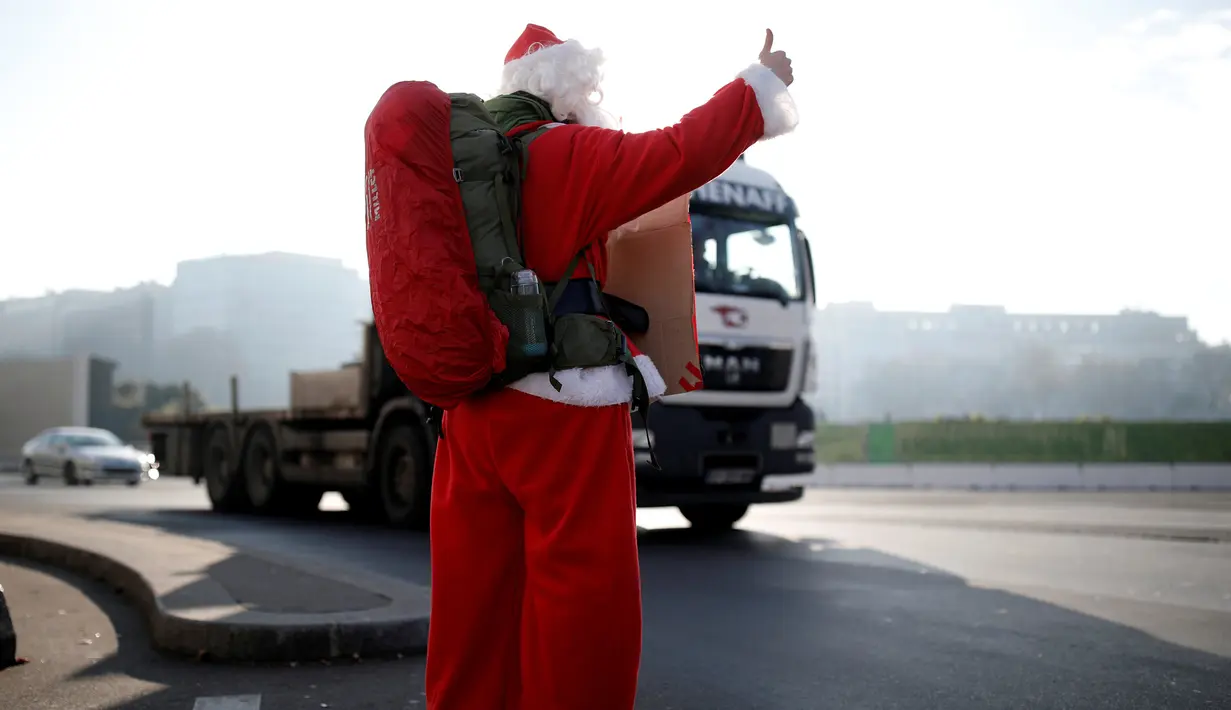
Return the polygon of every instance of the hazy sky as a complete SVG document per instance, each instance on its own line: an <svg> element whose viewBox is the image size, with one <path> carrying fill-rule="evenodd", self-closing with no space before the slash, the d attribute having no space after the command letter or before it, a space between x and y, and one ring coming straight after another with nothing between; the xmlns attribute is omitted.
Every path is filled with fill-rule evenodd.
<svg viewBox="0 0 1231 710"><path fill-rule="evenodd" d="M1014 310L1110 312L1133 306L1189 316L1207 340L1231 339L1231 1L1009 0L742 2L632 2L544 7L516 20L509 3L444 5L406 0L315 4L265 1L0 0L0 298L75 287L108 288L149 280L169 282L179 259L278 250L338 257L364 271L362 123L383 89L401 79L430 79L447 89L487 94L496 88L503 54L527 21L606 49L608 105L632 131L670 124L754 60L768 25L793 59L802 123L795 134L752 149L748 161L775 174L798 202L814 246L821 301L871 300L880 308L945 309L952 303L1001 303ZM430 7L465 7L467 18Z"/></svg>

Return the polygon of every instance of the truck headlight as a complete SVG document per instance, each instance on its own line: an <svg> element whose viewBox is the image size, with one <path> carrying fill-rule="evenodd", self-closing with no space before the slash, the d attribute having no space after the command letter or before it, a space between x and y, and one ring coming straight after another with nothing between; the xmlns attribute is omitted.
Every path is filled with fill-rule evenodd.
<svg viewBox="0 0 1231 710"><path fill-rule="evenodd" d="M806 430L798 433L795 444L797 449L813 449L815 445L815 430Z"/></svg>

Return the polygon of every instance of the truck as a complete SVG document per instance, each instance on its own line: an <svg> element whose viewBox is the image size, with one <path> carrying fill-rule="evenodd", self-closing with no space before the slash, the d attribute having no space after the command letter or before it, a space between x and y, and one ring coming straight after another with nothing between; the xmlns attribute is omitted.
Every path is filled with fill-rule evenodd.
<svg viewBox="0 0 1231 710"><path fill-rule="evenodd" d="M695 248L696 306L701 388L653 403L647 429L634 422L638 507L677 507L694 528L710 530L730 529L752 505L799 500L813 468L814 417L805 397L816 388L810 325L815 303L811 250L806 236L797 228L795 203L767 172L750 167L742 157L723 174L689 196ZM162 474L187 476L204 485L213 510L274 515L301 514L318 508L324 492L339 492L353 515L395 526L426 530L429 518L432 471L437 438L428 420L428 407L405 388L385 357L375 326L365 323L361 359L334 370L290 373L290 407L278 410L243 410L238 406L240 382L232 377L230 409L149 414L141 419ZM651 466L651 444L661 468Z"/></svg>
<svg viewBox="0 0 1231 710"><path fill-rule="evenodd" d="M815 354L811 336L816 297L810 242L796 224L798 214L794 201L768 172L750 166L742 155L727 171L692 194L688 203L694 244L697 337L703 388L662 399L651 408L648 431L634 429L639 507L676 506L694 528L726 529L742 519L751 504L782 503L801 499L814 466L815 417L809 401L817 388ZM652 444L662 471L652 468L649 455Z"/></svg>

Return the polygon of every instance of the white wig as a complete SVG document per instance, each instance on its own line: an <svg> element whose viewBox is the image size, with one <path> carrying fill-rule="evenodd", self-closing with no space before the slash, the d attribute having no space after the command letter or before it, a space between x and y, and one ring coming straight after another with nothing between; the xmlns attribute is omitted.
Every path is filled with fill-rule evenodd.
<svg viewBox="0 0 1231 710"><path fill-rule="evenodd" d="M616 120L600 107L603 97L601 90L603 55L600 49L588 49L576 40L571 39L557 45L542 47L504 65L500 93L527 92L548 102L557 120L574 120L583 125L615 128Z"/></svg>

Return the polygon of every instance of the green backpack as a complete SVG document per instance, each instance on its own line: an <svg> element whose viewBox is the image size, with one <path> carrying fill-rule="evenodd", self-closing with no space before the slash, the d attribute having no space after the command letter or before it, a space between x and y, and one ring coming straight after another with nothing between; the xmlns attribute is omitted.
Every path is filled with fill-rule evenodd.
<svg viewBox="0 0 1231 710"><path fill-rule="evenodd" d="M639 308L601 292L589 261L591 279L566 279L554 284L539 284L537 276L525 266L520 230L522 184L526 175L530 144L552 127L545 126L509 137L505 135L516 125L538 120L555 120L546 104L524 92L500 96L486 102L472 94L451 93L450 137L454 162L454 177L459 187L476 264L479 286L498 319L509 329L505 370L492 378L485 390L499 389L531 373L547 372L557 392L562 388L554 373L559 370L623 364L633 380L633 407L640 412L648 430L649 397L644 379L632 357L625 337L616 323L633 332L644 332L649 323ZM582 251L574 256L565 272L570 276L585 257Z"/></svg>

